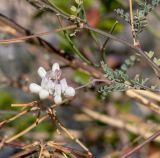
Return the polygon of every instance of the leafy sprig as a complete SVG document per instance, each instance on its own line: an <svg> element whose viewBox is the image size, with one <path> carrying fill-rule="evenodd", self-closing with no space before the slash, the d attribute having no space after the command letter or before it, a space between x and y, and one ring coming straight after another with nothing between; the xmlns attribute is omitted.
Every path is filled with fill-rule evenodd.
<svg viewBox="0 0 160 158"><path fill-rule="evenodd" d="M160 0L152 0L151 3L150 3L145 0L146 1L140 4L139 5L139 9L137 9L136 13L135 13L133 18L134 20L134 24L133 24L134 26L135 36L139 36L137 35L142 32L146 26L147 24L147 15L152 11L159 5L160 1ZM129 13L125 13L123 9L115 9L115 12L121 17L128 23L131 25L132 25L131 22Z"/></svg>
<svg viewBox="0 0 160 158"><path fill-rule="evenodd" d="M133 55L132 55L128 58L127 58L121 66L120 69L125 72L131 67L139 60L137 56Z"/></svg>
<svg viewBox="0 0 160 158"><path fill-rule="evenodd" d="M117 91L125 91L131 89L142 89L155 90L155 88L153 89L145 85L147 84L148 78L143 78L139 75L136 75L134 79L130 79L126 71L120 70L122 69L116 70L114 70L110 68L107 64L101 63L103 69L105 74L103 75L107 78L112 81L112 84L108 85L105 85L100 88L99 91L104 99L109 93ZM127 61L129 65L129 60L127 60Z"/></svg>
<svg viewBox="0 0 160 158"><path fill-rule="evenodd" d="M159 59L153 55L156 54L152 51L148 51L150 52L145 52L147 56L151 59L152 59L153 62L158 66L160 66L160 57Z"/></svg>

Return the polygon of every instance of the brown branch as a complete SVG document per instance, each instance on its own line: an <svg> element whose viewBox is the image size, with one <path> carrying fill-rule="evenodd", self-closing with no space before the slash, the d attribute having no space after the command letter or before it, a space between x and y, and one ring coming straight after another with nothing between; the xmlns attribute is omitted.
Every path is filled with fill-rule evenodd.
<svg viewBox="0 0 160 158"><path fill-rule="evenodd" d="M158 78L160 78L160 69L147 55L142 49L129 43L126 41L116 37L111 34L95 28L91 27L87 25L84 25L84 28L88 30L93 31L102 35L103 36L111 38L111 39L119 42L129 47L138 53L143 57L145 58L148 63L154 70Z"/></svg>
<svg viewBox="0 0 160 158"><path fill-rule="evenodd" d="M4 145L10 146L11 147L23 149L24 145L24 144L21 143L16 141L15 141L8 143L4 142ZM0 144L3 140L2 137L1 139L0 137Z"/></svg>
<svg viewBox="0 0 160 158"><path fill-rule="evenodd" d="M31 44L33 44L37 46L40 46L47 50L49 54L54 54L58 55L65 64L69 65L74 69L80 69L85 71L92 75L93 77L98 78L103 78L103 73L102 73L98 70L92 66L88 65L80 60L78 59L76 59L68 53L63 51L59 50L48 42L39 37L35 37L35 38L30 39L25 42L27 42ZM29 35L33 35L30 31L24 28L7 17L1 14L0 15L0 25L11 27L13 29L17 31L17 35L22 35L24 36ZM108 85L110 83L109 79L108 81Z"/></svg>
<svg viewBox="0 0 160 158"><path fill-rule="evenodd" d="M31 35L24 36L8 39L0 40L0 44L7 44L16 43L23 42L25 40L31 39L32 38L39 37L51 34L52 33L63 32L61 31L73 29L77 28L77 25L70 25L65 27L57 29L56 29L46 32L39 33Z"/></svg>
<svg viewBox="0 0 160 158"><path fill-rule="evenodd" d="M142 97L144 96L140 94L140 90L138 94L136 90L128 90L127 92L126 90L126 95L130 97L131 98L138 100L140 102L145 106L155 112L159 114L160 114L160 106L159 106L148 99L144 97Z"/></svg>
<svg viewBox="0 0 160 158"><path fill-rule="evenodd" d="M121 158L127 158L128 157L142 148L147 144L152 141L156 139L156 138L160 136L160 131L157 132L148 138L142 143L137 146L133 149L120 157Z"/></svg>
<svg viewBox="0 0 160 158"><path fill-rule="evenodd" d="M51 109L50 107L47 111L48 115L53 123L56 123L57 127L58 125L60 129L61 127L61 130L65 132L68 136L70 139L74 141L82 147L82 150L83 148L85 152L87 152L89 158L93 158L93 156L89 149L77 138L72 135L73 134L69 132L68 129L64 127L64 126L59 120L56 115L56 111L53 111L52 107Z"/></svg>
<svg viewBox="0 0 160 158"><path fill-rule="evenodd" d="M6 124L13 121L18 118L22 116L28 112L29 112L29 109L25 110L24 110L13 116L14 117L8 118L8 119L1 122L0 123L0 130L3 126L4 128L4 124L5 126Z"/></svg>
<svg viewBox="0 0 160 158"><path fill-rule="evenodd" d="M11 158L21 158L24 157L22 158L28 157L32 157L30 156L34 154L39 151L38 150L38 149L32 147L32 149L28 150L22 151L10 157Z"/></svg>
<svg viewBox="0 0 160 158"><path fill-rule="evenodd" d="M117 117L113 117L102 114L98 112L96 112L87 108L81 108L81 111L87 115L91 118L95 120L97 120L101 122L109 125L114 127L124 129L135 134L143 136L145 138L146 138L153 134L153 132L160 130L160 126L158 124L156 125L152 124L154 125L148 124L147 123L140 121L142 122L137 123L136 121L136 123L132 122L132 124L129 120L128 121L126 116L123 118ZM160 142L160 139L156 139L155 141Z"/></svg>
<svg viewBox="0 0 160 158"><path fill-rule="evenodd" d="M31 130L37 126L37 123L35 122L28 127L22 131L17 134L13 136L12 136L5 141L7 143L9 143L13 141L27 133ZM45 115L39 119L39 123L40 123L48 118L48 117L49 116Z"/></svg>

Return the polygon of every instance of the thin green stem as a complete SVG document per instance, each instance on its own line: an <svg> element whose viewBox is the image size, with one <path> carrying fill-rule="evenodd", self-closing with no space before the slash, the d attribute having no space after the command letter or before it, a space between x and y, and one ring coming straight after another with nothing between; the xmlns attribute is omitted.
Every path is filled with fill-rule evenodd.
<svg viewBox="0 0 160 158"><path fill-rule="evenodd" d="M58 7L57 7L53 1L54 0L48 0L50 5L51 5L52 8L49 8L55 12L56 13L61 15L59 16L61 16L66 19L69 20L71 16L71 15L67 13ZM75 19L77 19L77 20L85 23L86 22L82 19L76 16L75 15Z"/></svg>
<svg viewBox="0 0 160 158"><path fill-rule="evenodd" d="M91 64L91 62L85 57L83 55L78 49L73 42L69 36L66 30L63 31L63 32L65 36L65 37L72 48L74 51L76 55L77 53L77 57L78 56L84 61L88 64ZM60 15L57 15L58 19L59 22L62 28L63 28L63 25L61 20L59 16Z"/></svg>
<svg viewBox="0 0 160 158"><path fill-rule="evenodd" d="M106 53L105 52L106 46L110 38L108 37L107 37L103 45L102 44L101 52L102 56L102 60L105 62L106 57ZM116 25L117 27L118 21L116 21L112 27L110 31L111 34L114 32Z"/></svg>
<svg viewBox="0 0 160 158"><path fill-rule="evenodd" d="M56 6L54 2L52 1L54 0L47 0L49 1L49 5L50 3L52 7L55 8L56 12L57 10L57 13L65 15L66 17L70 17L70 14L67 13L63 11L63 10Z"/></svg>

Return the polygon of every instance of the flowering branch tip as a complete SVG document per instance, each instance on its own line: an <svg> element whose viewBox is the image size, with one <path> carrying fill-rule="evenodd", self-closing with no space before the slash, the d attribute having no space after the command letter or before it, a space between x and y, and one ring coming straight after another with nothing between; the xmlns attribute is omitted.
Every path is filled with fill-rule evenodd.
<svg viewBox="0 0 160 158"><path fill-rule="evenodd" d="M54 63L52 66L52 70L48 71L46 71L43 67L39 67L38 71L37 72L39 76L40 76L42 80L41 81L41 85L39 85L35 83L31 83L29 86L29 88L31 92L39 95L40 99L45 99L49 97L49 95L52 95L54 97L54 101L57 105L58 104L62 103L62 98L64 97L68 98L76 96L75 95L75 89L72 87L70 85L69 87L65 78L61 79L61 72L60 67L58 63Z"/></svg>

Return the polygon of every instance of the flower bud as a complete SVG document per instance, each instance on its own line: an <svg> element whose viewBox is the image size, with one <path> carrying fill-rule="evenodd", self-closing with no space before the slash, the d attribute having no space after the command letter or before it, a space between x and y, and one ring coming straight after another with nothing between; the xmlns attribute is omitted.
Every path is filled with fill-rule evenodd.
<svg viewBox="0 0 160 158"><path fill-rule="evenodd" d="M41 90L39 93L39 95L40 99L44 99L48 98L49 94L50 93L46 90L42 89Z"/></svg>
<svg viewBox="0 0 160 158"><path fill-rule="evenodd" d="M60 81L60 82L62 93L64 93L66 89L67 87L68 89L68 86L65 78L61 80Z"/></svg>
<svg viewBox="0 0 160 158"><path fill-rule="evenodd" d="M75 94L75 89L71 87L67 87L69 88L66 88L64 95L67 97L73 97Z"/></svg>
<svg viewBox="0 0 160 158"><path fill-rule="evenodd" d="M60 84L56 84L55 86L55 90L54 94L55 96L58 95L60 96L61 94L61 85Z"/></svg>
<svg viewBox="0 0 160 158"><path fill-rule="evenodd" d="M58 63L54 63L52 67L52 71L55 72L56 70L60 70L59 64Z"/></svg>
<svg viewBox="0 0 160 158"><path fill-rule="evenodd" d="M54 98L54 102L57 104L58 104L62 103L62 99L60 95L56 95Z"/></svg>
<svg viewBox="0 0 160 158"><path fill-rule="evenodd" d="M43 78L41 82L41 86L43 89L52 90L54 89L55 85L55 83L51 80L46 79L48 78Z"/></svg>
<svg viewBox="0 0 160 158"><path fill-rule="evenodd" d="M31 83L29 86L29 90L33 93L39 93L41 89L42 88L38 85L34 83Z"/></svg>
<svg viewBox="0 0 160 158"><path fill-rule="evenodd" d="M39 76L42 78L44 78L46 74L46 70L42 67L39 67L38 71L37 71Z"/></svg>

